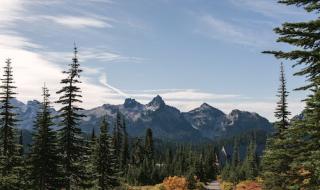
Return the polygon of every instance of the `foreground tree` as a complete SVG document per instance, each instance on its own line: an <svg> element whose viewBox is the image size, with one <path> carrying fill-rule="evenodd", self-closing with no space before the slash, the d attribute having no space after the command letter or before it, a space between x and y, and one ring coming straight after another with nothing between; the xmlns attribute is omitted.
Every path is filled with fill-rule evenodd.
<svg viewBox="0 0 320 190"><path fill-rule="evenodd" d="M118 185L117 178L117 173L115 169L116 163L116 158L114 154L114 150L112 146L112 140L109 134L108 133L108 124L104 118L101 124L100 129L100 135L97 141L95 149L95 159L94 163L95 167L95 170L97 174L98 181L98 185L99 189L103 190L107 190L112 189L116 186Z"/></svg>
<svg viewBox="0 0 320 190"><path fill-rule="evenodd" d="M15 128L17 123L16 115L14 112L15 107L12 103L15 94L14 89L16 88L13 84L14 84L11 64L11 60L7 58L6 65L4 68L4 72L3 77L1 80L2 83L0 87L1 90L0 95L0 101L1 105L0 110L1 122L0 145L1 145L0 149L1 153L0 158L0 189L8 190L14 189L18 189L21 185L19 177L21 166L21 150L18 144L18 140L16 134Z"/></svg>
<svg viewBox="0 0 320 190"><path fill-rule="evenodd" d="M31 148L31 152L29 158L31 174L30 176L32 181L32 187L40 190L44 190L57 189L61 188L61 184L62 178L60 174L60 161L58 149L57 144L57 140L56 131L52 130L53 123L51 114L50 109L50 105L49 96L50 98L49 90L45 87L43 87L43 101L40 106L40 109L36 117L34 128L35 133L33 135L33 143Z"/></svg>
<svg viewBox="0 0 320 190"><path fill-rule="evenodd" d="M123 141L122 124L122 117L120 112L117 112L116 119L116 121L114 125L113 131L113 135L112 140L113 146L115 150L115 154L117 162L116 163L116 167L120 172L121 162L121 156Z"/></svg>
<svg viewBox="0 0 320 190"><path fill-rule="evenodd" d="M129 150L129 143L128 134L126 128L126 123L124 117L122 119L122 128L123 138L123 142L122 146L121 153L120 167L123 172L126 173L128 168L128 164L130 159Z"/></svg>
<svg viewBox="0 0 320 190"><path fill-rule="evenodd" d="M128 134L126 130L126 125L124 117L120 112L117 112L116 119L113 130L113 146L115 150L115 155L117 159L116 167L119 172L119 173L124 174L127 172L128 163L130 158L129 153L129 145Z"/></svg>
<svg viewBox="0 0 320 190"><path fill-rule="evenodd" d="M258 160L257 153L256 148L257 150L256 139L255 134L253 133L247 148L247 151L245 159L242 168L243 166L243 170L245 179L248 179L253 180L258 176L259 170Z"/></svg>
<svg viewBox="0 0 320 190"><path fill-rule="evenodd" d="M239 182L241 177L240 170L241 165L240 154L240 144L239 139L235 137L234 139L233 150L232 156L231 165L229 172L230 177L229 177L231 182L235 185L234 186Z"/></svg>
<svg viewBox="0 0 320 190"><path fill-rule="evenodd" d="M267 147L264 153L263 160L263 172L264 184L266 188L271 190L275 189L286 189L287 184L289 184L288 177L289 165L293 158L288 154L288 143L286 138L287 130L289 126L289 121L288 116L291 114L288 110L288 106L287 101L288 93L286 89L286 85L284 69L283 65L281 62L280 73L280 86L278 92L278 96L280 99L277 105L275 116L278 120L275 124L275 131L271 138L267 141Z"/></svg>
<svg viewBox="0 0 320 190"><path fill-rule="evenodd" d="M303 121L296 122L293 126L288 129L288 144L287 151L290 151L290 155L295 155L289 165L290 168L286 171L281 171L290 174L289 183L286 188L291 189L319 189L320 187L320 131L320 91L319 87L320 83L320 57L319 53L320 43L319 44L320 38L319 32L320 28L320 20L318 16L315 20L303 22L289 23L285 23L280 27L275 29L275 32L280 35L277 42L282 42L296 47L296 49L288 52L278 51L268 51L265 53L270 53L281 59L293 60L297 62L294 66L300 65L302 69L295 74L295 75L307 77L307 84L296 90L305 90L310 93L306 99L306 107ZM280 3L288 5L294 5L299 7L303 7L306 11L318 14L320 10L320 4L318 0L309 1L303 0L279 0Z"/></svg>
<svg viewBox="0 0 320 190"><path fill-rule="evenodd" d="M68 190L76 188L80 186L86 175L85 166L81 163L86 160L84 153L88 152L85 146L84 140L81 133L81 129L78 127L80 119L85 116L78 112L84 109L78 107L79 103L82 103L81 98L81 89L76 85L82 82L79 79L82 71L78 62L77 53L77 49L75 46L74 51L74 56L70 65L69 70L63 72L67 77L60 82L64 85L62 89L56 92L61 95L57 103L62 104L62 108L59 110L60 114L59 116L61 119L61 129L59 129L59 139L60 147L62 155L63 171L65 178L64 184L66 189Z"/></svg>

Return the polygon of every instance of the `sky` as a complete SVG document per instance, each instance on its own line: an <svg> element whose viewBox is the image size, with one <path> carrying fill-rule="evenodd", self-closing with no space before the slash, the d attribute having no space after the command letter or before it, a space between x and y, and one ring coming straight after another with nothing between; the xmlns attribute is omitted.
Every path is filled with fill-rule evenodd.
<svg viewBox="0 0 320 190"><path fill-rule="evenodd" d="M114 0L0 0L0 62L4 65L6 58L11 58L18 93L17 98L24 102L41 98L41 88L45 82L51 92L52 101L57 99L56 91L61 88L60 81L64 76L61 72L66 69L71 61L74 42L79 49L79 60L83 70L82 77L83 107L87 109L106 104L122 104L125 98L133 98L143 103L147 103L156 95L161 95L167 104L178 107L181 111L190 111L205 102L227 113L234 109L256 112L273 121L273 114L277 100L276 94L279 83L279 73L280 61L269 55L261 54L265 50L291 50L287 45L276 43L277 36L272 30L284 22L302 21L312 19L314 15L306 14L303 10L278 4L273 0ZM284 61L289 92L289 108L293 115L300 113L304 105L301 101L306 94L292 90L303 84L304 78L291 76L298 70L292 67L292 62Z"/></svg>

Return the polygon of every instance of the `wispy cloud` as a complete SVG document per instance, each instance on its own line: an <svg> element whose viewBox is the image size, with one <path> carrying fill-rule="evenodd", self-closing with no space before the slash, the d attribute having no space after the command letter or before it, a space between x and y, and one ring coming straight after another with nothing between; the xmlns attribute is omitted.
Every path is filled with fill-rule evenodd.
<svg viewBox="0 0 320 190"><path fill-rule="evenodd" d="M3 0L1 1L0 12L0 23L1 21L0 29L5 29L9 27L11 27L16 24L16 22L20 17L21 13L24 12L24 2L20 0Z"/></svg>
<svg viewBox="0 0 320 190"><path fill-rule="evenodd" d="M144 61L145 59L143 58L126 56L122 55L119 53L110 52L109 50L102 48L97 48L80 48L79 51L79 58L80 58L82 62L86 62L90 60L97 60L105 63L108 62L114 62L133 63L140 63ZM48 59L52 60L53 61L64 62L72 59L73 54L72 52L46 51L47 52L42 52L42 54L46 55Z"/></svg>
<svg viewBox="0 0 320 190"><path fill-rule="evenodd" d="M1 44L0 44L2 47L6 47L7 49L20 48L40 48L41 46L32 42L28 39L24 37L20 36L17 34L13 32L9 33L5 33L5 31L2 35L0 32L0 40Z"/></svg>
<svg viewBox="0 0 320 190"><path fill-rule="evenodd" d="M277 1L269 0L229 0L232 4L241 8L255 12L259 13L268 17L277 18L285 16L294 16L298 17L304 15L303 11L277 3Z"/></svg>
<svg viewBox="0 0 320 190"><path fill-rule="evenodd" d="M215 40L224 41L229 43L233 43L247 46L256 47L262 47L267 45L270 41L271 36L264 32L260 30L255 30L247 28L249 27L244 27L241 23L233 21L228 21L217 18L210 15L206 15L199 17L200 27L196 31L209 37Z"/></svg>
<svg viewBox="0 0 320 190"><path fill-rule="evenodd" d="M128 96L128 95L119 89L115 87L114 87L107 82L107 75L104 73L100 76L99 81L103 86L104 86L112 90L113 91L117 94L125 98L129 97Z"/></svg>
<svg viewBox="0 0 320 190"><path fill-rule="evenodd" d="M205 92L199 90L193 89L154 89L154 90L128 91L131 97L136 98L142 100L148 100L151 98L155 97L156 95L160 95L167 100L184 100L185 102L190 101L202 101L215 100L219 100L235 98L239 98L240 96L241 95L227 94L216 94Z"/></svg>
<svg viewBox="0 0 320 190"><path fill-rule="evenodd" d="M4 63L7 58L12 58L12 63L14 74L15 85L17 86L17 98L20 100L25 102L34 99L41 99L41 87L45 81L52 94L52 99L57 99L56 91L61 88L61 87L58 81L64 77L61 71L67 69L60 64L56 64L56 60L51 59L41 50L46 48L27 37L17 32L14 26L23 18L32 18L32 15L28 15L28 6L24 6L29 2L21 0L2 0L0 8L0 21L3 23L0 28L0 63ZM84 107L89 108L97 106L107 102L109 100L119 103L123 101L123 97L119 97L118 93L115 93L112 89L94 81L90 77L83 76L81 86L83 93ZM93 52L89 49L83 52L86 59L90 59L94 57L98 57L98 59L109 60L119 59L120 55L103 52ZM76 20L78 25L92 26L101 27L106 25L95 21L92 25L92 20L86 20L86 22ZM95 68L88 68L89 73L98 75L102 73ZM73 53L63 53L59 56L71 56ZM63 60L65 64L71 61L70 60Z"/></svg>
<svg viewBox="0 0 320 190"><path fill-rule="evenodd" d="M79 29L91 27L96 28L112 28L113 26L105 20L101 20L101 19L87 17L81 16L73 16L63 15L61 16L43 16L42 18L50 20L56 23L70 28Z"/></svg>

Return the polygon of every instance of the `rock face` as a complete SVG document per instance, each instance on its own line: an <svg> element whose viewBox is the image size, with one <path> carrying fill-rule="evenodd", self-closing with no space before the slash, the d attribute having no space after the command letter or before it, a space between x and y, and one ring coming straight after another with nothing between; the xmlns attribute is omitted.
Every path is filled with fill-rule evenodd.
<svg viewBox="0 0 320 190"><path fill-rule="evenodd" d="M183 113L185 118L190 122L193 127L201 132L202 136L212 139L223 137L228 137L232 136L236 134L243 133L254 130L261 130L269 133L272 129L270 122L256 113L246 112L247 111L234 110L227 115L221 111L205 103L200 106L200 107L195 109L188 112Z"/></svg>
<svg viewBox="0 0 320 190"><path fill-rule="evenodd" d="M125 116L129 135L133 137L138 136L144 136L146 128L151 128L156 138L181 141L202 141L206 139L213 139L229 137L239 133L245 133L254 129L269 132L273 129L268 120L260 116L256 113L247 112L238 110L233 110L230 114L226 114L219 110L205 103L198 108L187 112L180 112L177 108L167 105L160 96L156 96L152 101L144 105L133 99L126 99L124 104L116 105L105 104L101 106L88 110L82 111L86 116L80 126L85 132L91 132L93 127L98 131L100 123L103 117L106 117L112 127L114 121L118 110ZM24 129L31 130L36 113L40 104L36 101L30 101L26 104L16 101L13 103L18 107L17 111L21 121L19 127ZM57 114L56 110L52 110L53 114Z"/></svg>

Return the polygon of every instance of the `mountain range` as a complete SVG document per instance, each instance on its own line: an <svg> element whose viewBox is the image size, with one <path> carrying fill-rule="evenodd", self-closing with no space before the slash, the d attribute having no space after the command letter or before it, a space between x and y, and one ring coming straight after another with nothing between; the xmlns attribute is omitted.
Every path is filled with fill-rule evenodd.
<svg viewBox="0 0 320 190"><path fill-rule="evenodd" d="M151 128L155 138L180 141L196 141L220 139L230 137L242 133L246 133L254 130L269 133L272 129L272 124L265 118L255 113L244 111L234 110L227 114L213 107L206 103L195 109L188 112L180 112L177 108L167 105L160 96L156 96L152 101L147 104L142 104L133 99L129 98L125 100L124 104L116 105L107 104L91 109L81 111L86 116L82 121L80 126L84 132L90 133L94 127L97 132L102 118L105 116L112 126L118 111L124 115L127 127L128 134L132 137L143 136L147 128ZM25 104L15 99L13 103L17 108L17 112L19 116L19 128L28 130L32 130L35 117L39 106L39 102L35 100L29 101ZM52 109L53 115L57 115L57 111Z"/></svg>

